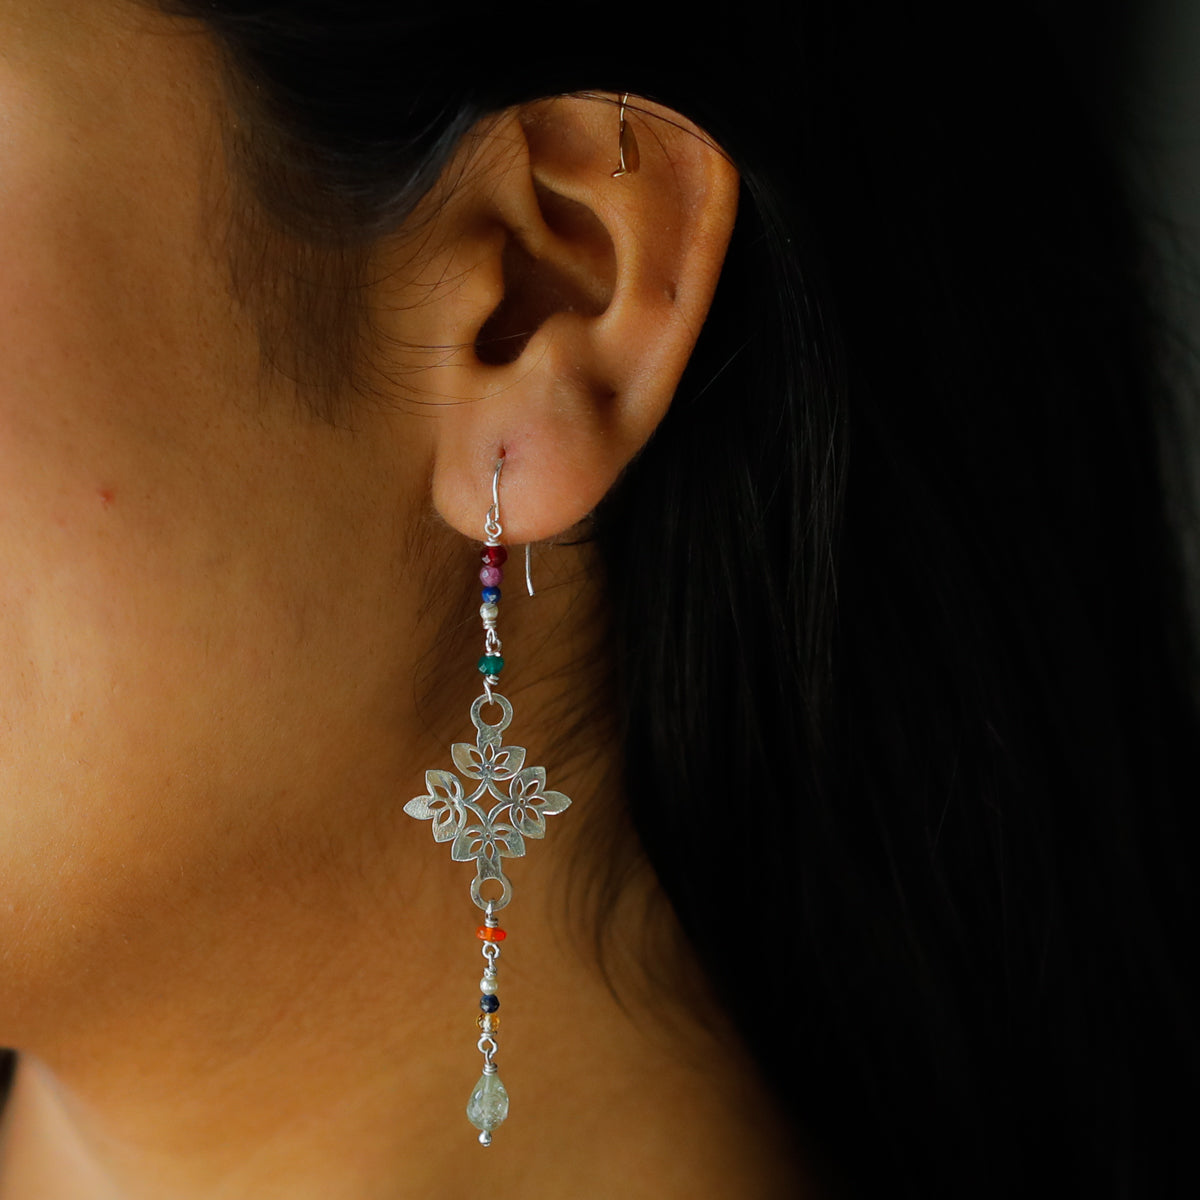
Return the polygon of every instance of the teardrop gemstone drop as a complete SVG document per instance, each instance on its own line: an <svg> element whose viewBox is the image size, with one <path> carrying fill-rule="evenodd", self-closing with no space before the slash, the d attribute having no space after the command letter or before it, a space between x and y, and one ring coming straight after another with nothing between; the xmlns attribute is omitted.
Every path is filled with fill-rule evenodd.
<svg viewBox="0 0 1200 1200"><path fill-rule="evenodd" d="M466 1113L470 1122L479 1130L489 1132L495 1129L507 1118L509 1109L509 1099L505 1088L498 1075L483 1074L472 1093L466 1109Z"/></svg>

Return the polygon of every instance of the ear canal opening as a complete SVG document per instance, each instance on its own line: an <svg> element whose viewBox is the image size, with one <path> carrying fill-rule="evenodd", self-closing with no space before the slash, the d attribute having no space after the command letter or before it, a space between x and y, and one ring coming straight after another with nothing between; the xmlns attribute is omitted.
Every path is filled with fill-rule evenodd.
<svg viewBox="0 0 1200 1200"><path fill-rule="evenodd" d="M502 254L503 297L484 322L475 338L475 354L485 365L506 365L516 361L543 322L559 312L572 312L588 317L599 317L611 302L616 280L616 255L613 242L604 226L586 206L535 183L539 210L550 236L549 245L562 256L537 257L516 235L509 235Z"/></svg>

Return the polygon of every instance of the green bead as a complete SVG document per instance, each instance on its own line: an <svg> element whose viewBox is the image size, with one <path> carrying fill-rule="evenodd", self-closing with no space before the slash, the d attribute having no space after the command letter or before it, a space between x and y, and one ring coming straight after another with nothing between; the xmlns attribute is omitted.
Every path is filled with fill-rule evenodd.
<svg viewBox="0 0 1200 1200"><path fill-rule="evenodd" d="M485 655L479 659L478 666L480 673L486 676L498 675L504 670L505 662L502 657L495 655Z"/></svg>

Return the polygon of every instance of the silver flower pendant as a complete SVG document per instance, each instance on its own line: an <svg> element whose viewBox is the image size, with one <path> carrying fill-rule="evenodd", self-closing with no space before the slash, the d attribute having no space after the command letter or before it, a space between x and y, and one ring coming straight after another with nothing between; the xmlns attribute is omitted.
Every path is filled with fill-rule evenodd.
<svg viewBox="0 0 1200 1200"><path fill-rule="evenodd" d="M524 857L527 838L542 839L545 834L545 818L565 811L572 802L565 794L546 789L546 770L540 766L525 766L526 748L503 744L501 736L512 720L513 708L505 697L493 691L475 699L469 716L477 731L476 744L456 743L451 748L451 758L461 777L476 784L468 796L462 780L451 770L430 769L425 774L427 793L410 800L403 810L414 818L431 821L435 842L450 842L453 861L476 862L477 872L471 884L471 898L481 910L497 912L510 903L512 887L502 868L502 859ZM495 880L503 890L500 898L489 901L481 896L481 886L487 880ZM483 719L484 708L498 705L501 719L492 724ZM489 796L497 802L484 809Z"/></svg>

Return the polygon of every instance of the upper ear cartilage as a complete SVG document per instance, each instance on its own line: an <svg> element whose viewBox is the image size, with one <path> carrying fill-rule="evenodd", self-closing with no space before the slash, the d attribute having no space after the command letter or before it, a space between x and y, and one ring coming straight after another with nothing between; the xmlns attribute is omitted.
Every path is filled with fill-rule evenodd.
<svg viewBox="0 0 1200 1200"><path fill-rule="evenodd" d="M640 159L637 139L626 119L626 111L630 93L624 93L621 98L619 110L618 167L611 174L611 178L619 178L637 171Z"/></svg>

